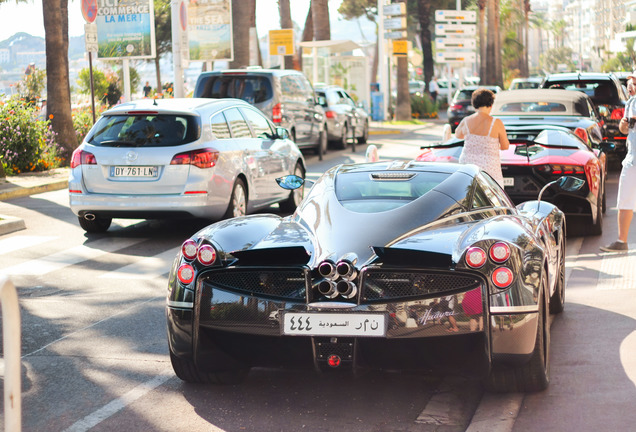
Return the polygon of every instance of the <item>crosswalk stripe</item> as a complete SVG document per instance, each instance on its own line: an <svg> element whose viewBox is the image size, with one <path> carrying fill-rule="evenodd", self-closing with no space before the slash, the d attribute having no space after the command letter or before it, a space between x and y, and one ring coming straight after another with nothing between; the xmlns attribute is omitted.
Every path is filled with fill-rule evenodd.
<svg viewBox="0 0 636 432"><path fill-rule="evenodd" d="M22 235L20 236L15 236L0 240L0 254L8 254L18 250L23 249L47 242L59 238L54 236L34 236Z"/></svg>
<svg viewBox="0 0 636 432"><path fill-rule="evenodd" d="M35 276L42 275L88 260L131 246L139 242L139 239L128 239L106 238L91 242L87 245L78 246L49 255L43 257L39 259L27 261L4 269L0 269L0 275L26 275Z"/></svg>
<svg viewBox="0 0 636 432"><path fill-rule="evenodd" d="M169 272L173 261L178 252L181 247L176 247L155 256L144 258L134 263L113 271L101 275L100 278L115 279L152 279L163 275Z"/></svg>

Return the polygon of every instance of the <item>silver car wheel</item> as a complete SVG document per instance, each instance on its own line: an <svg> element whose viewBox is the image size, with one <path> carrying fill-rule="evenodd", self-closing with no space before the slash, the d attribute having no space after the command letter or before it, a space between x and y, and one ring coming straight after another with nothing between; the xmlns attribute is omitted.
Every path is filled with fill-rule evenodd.
<svg viewBox="0 0 636 432"><path fill-rule="evenodd" d="M235 187L232 199L233 217L245 216L246 212L246 194L242 183L237 183Z"/></svg>

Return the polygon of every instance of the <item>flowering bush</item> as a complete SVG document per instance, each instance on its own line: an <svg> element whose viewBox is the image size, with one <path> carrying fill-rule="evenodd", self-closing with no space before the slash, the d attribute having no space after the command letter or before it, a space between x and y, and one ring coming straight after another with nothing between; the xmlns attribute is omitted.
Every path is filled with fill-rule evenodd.
<svg viewBox="0 0 636 432"><path fill-rule="evenodd" d="M48 120L38 119L38 109L31 104L19 99L11 99L6 102L0 102L0 160L7 175L12 175L32 171L42 171L58 167L65 161L60 157L62 149L56 142L56 135L53 131Z"/></svg>
<svg viewBox="0 0 636 432"><path fill-rule="evenodd" d="M92 109L89 105L72 109L72 117L74 129L78 140L78 145L80 144L90 129L93 125ZM106 105L100 104L95 106L95 118L98 119L101 114L107 109Z"/></svg>

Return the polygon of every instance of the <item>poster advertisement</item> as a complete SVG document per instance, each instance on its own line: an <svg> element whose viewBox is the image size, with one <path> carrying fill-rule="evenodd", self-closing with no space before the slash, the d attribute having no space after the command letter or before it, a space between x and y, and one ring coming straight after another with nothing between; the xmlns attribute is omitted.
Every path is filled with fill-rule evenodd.
<svg viewBox="0 0 636 432"><path fill-rule="evenodd" d="M154 9L153 0L98 0L97 19L96 18L98 49L97 54L99 59L117 59L128 58L132 59L155 58Z"/></svg>
<svg viewBox="0 0 636 432"><path fill-rule="evenodd" d="M231 0L191 0L188 5L187 15L188 19L189 59L193 61L207 61L224 60L233 61L232 17Z"/></svg>

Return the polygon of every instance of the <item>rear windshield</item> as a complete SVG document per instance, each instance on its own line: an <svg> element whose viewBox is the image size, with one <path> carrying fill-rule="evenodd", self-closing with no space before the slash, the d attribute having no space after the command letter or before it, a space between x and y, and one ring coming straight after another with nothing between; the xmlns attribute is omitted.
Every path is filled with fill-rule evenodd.
<svg viewBox="0 0 636 432"><path fill-rule="evenodd" d="M511 90L516 89L530 89L539 88L540 84L540 82L534 81L516 81L511 84L510 88Z"/></svg>
<svg viewBox="0 0 636 432"><path fill-rule="evenodd" d="M419 172L381 171L379 172L363 172L341 173L337 179L335 192L338 200L344 207L352 211L363 213L371 213L387 211L400 207L426 194L449 177L449 173L427 172Z"/></svg>
<svg viewBox="0 0 636 432"><path fill-rule="evenodd" d="M511 113L523 113L546 112L566 112L567 110L566 106L560 103L545 101L547 102L513 102L504 104L499 107L498 112Z"/></svg>
<svg viewBox="0 0 636 432"><path fill-rule="evenodd" d="M575 90L580 91L586 94L597 104L601 103L610 104L617 100L619 97L617 88L612 81L608 80L587 81L581 80L576 80L572 81L551 81L546 83L545 86L549 88L553 88L569 90Z"/></svg>
<svg viewBox="0 0 636 432"><path fill-rule="evenodd" d="M200 126L197 118L192 116L170 115L158 115L112 115L101 117L86 138L86 142L99 146L126 147L163 147L176 146L195 141L200 137Z"/></svg>
<svg viewBox="0 0 636 432"><path fill-rule="evenodd" d="M455 95L456 100L471 100L474 90L461 90Z"/></svg>
<svg viewBox="0 0 636 432"><path fill-rule="evenodd" d="M208 77L204 84L197 87L194 97L213 98L236 98L241 99L251 104L264 102L272 98L273 93L270 81L267 77L257 76L233 75L213 75Z"/></svg>

